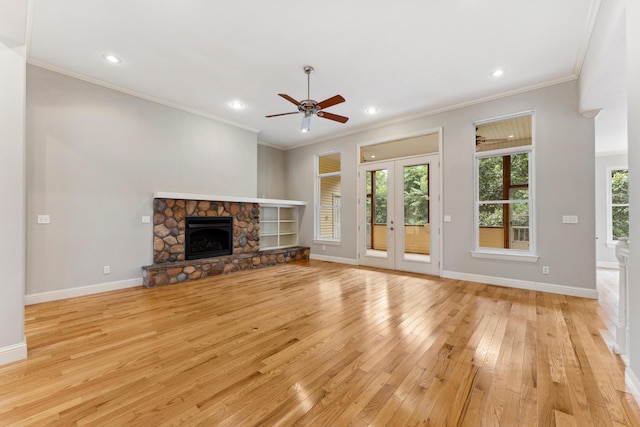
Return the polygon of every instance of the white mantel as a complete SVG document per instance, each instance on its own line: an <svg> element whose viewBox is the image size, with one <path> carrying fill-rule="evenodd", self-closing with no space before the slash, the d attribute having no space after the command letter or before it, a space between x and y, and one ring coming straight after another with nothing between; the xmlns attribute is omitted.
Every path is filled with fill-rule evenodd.
<svg viewBox="0 0 640 427"><path fill-rule="evenodd" d="M279 205L300 206L304 206L308 203L301 201L278 199L254 198L232 196L212 195L169 192L153 192L153 198L184 200L195 200L231 202L257 203L261 205Z"/></svg>

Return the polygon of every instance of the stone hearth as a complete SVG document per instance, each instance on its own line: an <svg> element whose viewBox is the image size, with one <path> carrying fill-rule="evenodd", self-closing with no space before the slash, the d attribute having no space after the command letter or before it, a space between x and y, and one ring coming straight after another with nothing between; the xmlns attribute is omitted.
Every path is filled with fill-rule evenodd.
<svg viewBox="0 0 640 427"><path fill-rule="evenodd" d="M294 247L290 248L267 250L251 254L242 254L170 263L156 264L143 267L143 285L151 288L161 285L179 283L238 271L262 268L289 262L309 259L310 248L306 247Z"/></svg>

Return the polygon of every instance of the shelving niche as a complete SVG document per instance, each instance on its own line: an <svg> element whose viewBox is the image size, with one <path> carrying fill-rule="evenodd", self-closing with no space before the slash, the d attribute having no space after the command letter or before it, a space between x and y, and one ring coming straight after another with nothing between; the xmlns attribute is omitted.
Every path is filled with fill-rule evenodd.
<svg viewBox="0 0 640 427"><path fill-rule="evenodd" d="M298 245L298 206L294 205L266 204L260 204L260 248L263 250L290 247Z"/></svg>

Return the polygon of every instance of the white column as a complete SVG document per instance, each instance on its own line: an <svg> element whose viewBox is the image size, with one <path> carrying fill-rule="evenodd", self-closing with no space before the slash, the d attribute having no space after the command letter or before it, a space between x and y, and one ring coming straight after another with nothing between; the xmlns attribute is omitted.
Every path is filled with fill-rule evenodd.
<svg viewBox="0 0 640 427"><path fill-rule="evenodd" d="M627 373L627 378L634 384L636 389L640 393L640 220L640 185L635 185L640 182L640 81L637 77L640 73L640 25L640 2L634 0L626 2L627 60L627 71L628 135L629 182L636 184L630 184L629 189L630 216L629 227L630 247L628 277L629 287L628 291L630 328L629 352L630 364Z"/></svg>
<svg viewBox="0 0 640 427"><path fill-rule="evenodd" d="M0 365L26 358L27 348L24 336L25 239L25 131L26 49L25 45L27 2L2 2L3 13L0 17L0 95L0 145L1 149L0 162L0 220L3 225L0 246Z"/></svg>
<svg viewBox="0 0 640 427"><path fill-rule="evenodd" d="M629 364L628 357L629 330L628 289L629 284L628 277L629 255L629 246L628 239L620 239L616 246L616 254L619 264L619 310L616 333L616 353L620 354L627 365Z"/></svg>

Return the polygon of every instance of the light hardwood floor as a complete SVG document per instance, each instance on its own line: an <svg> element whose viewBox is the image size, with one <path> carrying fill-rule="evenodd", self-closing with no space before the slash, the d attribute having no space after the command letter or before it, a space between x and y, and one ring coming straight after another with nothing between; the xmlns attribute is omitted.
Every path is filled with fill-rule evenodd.
<svg viewBox="0 0 640 427"><path fill-rule="evenodd" d="M208 426L294 425L361 426L372 425L495 426L640 426L640 409L625 388L623 363L606 345L599 332L605 328L597 301L424 276L311 261L228 275L185 284L152 289L136 288L26 307L26 332L29 348L29 359L0 367L0 425L201 425Z"/></svg>

